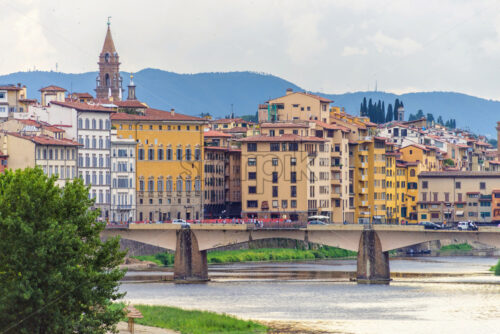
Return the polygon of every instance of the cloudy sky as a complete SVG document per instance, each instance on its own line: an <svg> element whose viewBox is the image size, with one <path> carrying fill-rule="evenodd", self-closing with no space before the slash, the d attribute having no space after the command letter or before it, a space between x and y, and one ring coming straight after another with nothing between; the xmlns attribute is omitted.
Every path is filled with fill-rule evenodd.
<svg viewBox="0 0 500 334"><path fill-rule="evenodd" d="M96 62L105 34L107 16L111 16L113 37L122 62L121 70L134 71L149 67L182 73L247 70L275 74L308 90L335 93L362 90L373 90L377 81L379 90L397 93L416 91L456 91L500 101L500 1L423 0L417 1L393 0L361 1L356 0L308 1L275 1L271 0L239 1L234 0L130 1L0 0L0 29L3 41L0 57L0 75L32 69L54 70L57 62L59 71L77 73L97 70Z"/></svg>

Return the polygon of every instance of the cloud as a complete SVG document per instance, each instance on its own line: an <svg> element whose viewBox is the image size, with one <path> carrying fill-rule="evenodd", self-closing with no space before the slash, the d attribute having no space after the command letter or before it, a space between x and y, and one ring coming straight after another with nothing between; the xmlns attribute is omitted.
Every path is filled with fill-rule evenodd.
<svg viewBox="0 0 500 334"><path fill-rule="evenodd" d="M361 48L348 46L344 46L343 50L341 54L343 56L365 55L368 54L368 52L367 48Z"/></svg>
<svg viewBox="0 0 500 334"><path fill-rule="evenodd" d="M422 45L416 41L408 37L406 37L399 39L391 37L379 31L375 35L370 38L379 53L383 53L395 56L405 56L414 53L422 48Z"/></svg>

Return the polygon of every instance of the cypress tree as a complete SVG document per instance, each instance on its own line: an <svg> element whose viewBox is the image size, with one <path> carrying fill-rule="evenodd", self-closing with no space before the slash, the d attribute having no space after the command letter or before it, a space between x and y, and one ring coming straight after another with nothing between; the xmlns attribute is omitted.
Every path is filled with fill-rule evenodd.
<svg viewBox="0 0 500 334"><path fill-rule="evenodd" d="M389 122L393 121L394 117L393 113L392 104L389 104L387 110L386 120L384 121Z"/></svg>

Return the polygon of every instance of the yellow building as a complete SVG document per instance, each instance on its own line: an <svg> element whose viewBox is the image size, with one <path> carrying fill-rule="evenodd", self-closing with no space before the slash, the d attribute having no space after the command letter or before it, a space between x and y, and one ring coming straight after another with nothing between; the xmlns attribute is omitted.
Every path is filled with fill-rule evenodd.
<svg viewBox="0 0 500 334"><path fill-rule="evenodd" d="M289 219L293 221L306 221L309 216L319 214L331 216L330 197L330 148L328 142L324 139L313 137L304 137L292 134L277 136L262 135L241 139L242 146L241 153L241 174L242 216L248 218L256 218Z"/></svg>
<svg viewBox="0 0 500 334"><path fill-rule="evenodd" d="M228 130L236 128L245 128L243 129L251 128L254 124L253 122L245 121L244 119L240 118L227 118L222 119L214 120L210 122L212 126L213 130L221 131L224 130Z"/></svg>
<svg viewBox="0 0 500 334"><path fill-rule="evenodd" d="M329 119L329 104L334 101L313 94L302 92L294 92L290 89L287 89L285 96L269 100L266 104L259 106L259 122L291 121L296 120L317 120L328 123Z"/></svg>
<svg viewBox="0 0 500 334"><path fill-rule="evenodd" d="M173 219L201 219L203 214L203 203L202 199L203 185L203 135L205 120L201 118L179 114L172 110L170 112L153 109L146 109L143 115L138 115L123 113L111 114L112 124L122 138L134 138L137 143L136 162L137 220L162 221Z"/></svg>
<svg viewBox="0 0 500 334"><path fill-rule="evenodd" d="M57 86L51 85L40 89L41 95L41 102L42 106L46 106L52 101L65 102L65 94L67 90L63 88Z"/></svg>
<svg viewBox="0 0 500 334"><path fill-rule="evenodd" d="M418 163L420 170L425 171L438 171L439 165L437 157L437 150L435 147L425 146L417 144L413 144L402 148L399 150L401 154L401 159L408 162L414 162Z"/></svg>
<svg viewBox="0 0 500 334"><path fill-rule="evenodd" d="M33 100L28 100L27 97L26 86L21 86L21 84L16 85L0 85L0 119L6 119L14 113L17 112L27 112L27 105Z"/></svg>

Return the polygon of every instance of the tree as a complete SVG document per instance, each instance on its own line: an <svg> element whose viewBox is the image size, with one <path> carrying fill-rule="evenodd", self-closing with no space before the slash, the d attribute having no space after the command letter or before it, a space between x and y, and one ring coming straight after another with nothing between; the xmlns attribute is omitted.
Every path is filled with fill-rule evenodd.
<svg viewBox="0 0 500 334"><path fill-rule="evenodd" d="M125 273L117 267L123 260L125 253L119 250L119 240L115 238L102 242L99 236L105 224L96 222L99 212L90 209L94 201L88 198L88 190L78 178L61 189L55 185L56 176L48 178L39 167L13 171L9 170L0 175L0 312L0 327L3 333L106 333L112 330L123 314L119 308L109 308L113 301L123 296L118 290L119 281Z"/></svg>
<svg viewBox="0 0 500 334"><path fill-rule="evenodd" d="M454 160L453 160L449 158L447 160L446 158L443 162L444 166L451 167L455 167L455 163Z"/></svg>
<svg viewBox="0 0 500 334"><path fill-rule="evenodd" d="M386 120L384 121L389 122L390 122L394 120L393 110L392 108L392 104L389 104L387 110Z"/></svg>
<svg viewBox="0 0 500 334"><path fill-rule="evenodd" d="M434 117L432 113L427 113L427 123L430 124L435 121Z"/></svg>
<svg viewBox="0 0 500 334"><path fill-rule="evenodd" d="M424 114L422 110L420 108L417 112L416 117L417 120L423 118L424 116Z"/></svg>
<svg viewBox="0 0 500 334"><path fill-rule="evenodd" d="M439 116L437 120L437 123L441 125L445 125L444 124L443 120L441 116Z"/></svg>
<svg viewBox="0 0 500 334"><path fill-rule="evenodd" d="M394 120L398 120L398 111L400 104L399 100L397 97L394 104Z"/></svg>

